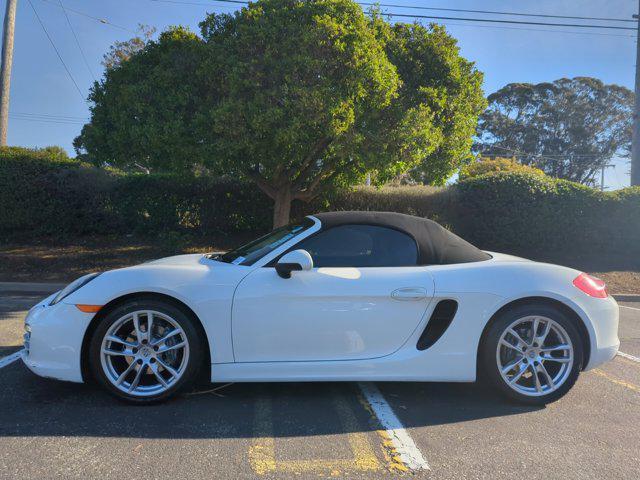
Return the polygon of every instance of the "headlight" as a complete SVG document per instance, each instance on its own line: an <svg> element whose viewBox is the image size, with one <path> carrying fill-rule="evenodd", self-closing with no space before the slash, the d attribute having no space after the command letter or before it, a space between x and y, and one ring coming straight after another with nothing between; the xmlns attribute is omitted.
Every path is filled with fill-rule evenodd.
<svg viewBox="0 0 640 480"><path fill-rule="evenodd" d="M81 277L67 285L66 287L59 291L57 295L53 299L49 305L51 306L56 304L98 276L101 273L92 273Z"/></svg>

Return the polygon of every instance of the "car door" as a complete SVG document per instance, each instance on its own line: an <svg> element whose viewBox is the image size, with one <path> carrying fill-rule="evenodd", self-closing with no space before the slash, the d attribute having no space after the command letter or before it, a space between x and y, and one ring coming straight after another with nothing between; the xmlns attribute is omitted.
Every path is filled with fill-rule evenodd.
<svg viewBox="0 0 640 480"><path fill-rule="evenodd" d="M314 262L314 268L309 271L294 272L290 278L284 279L278 276L273 266L258 268L244 278L236 289L232 312L234 356L237 362L354 360L380 357L393 353L406 341L419 324L433 295L433 281L426 267L417 265L418 252L415 240L404 232L374 225L340 225L304 239L292 248L308 250Z"/></svg>

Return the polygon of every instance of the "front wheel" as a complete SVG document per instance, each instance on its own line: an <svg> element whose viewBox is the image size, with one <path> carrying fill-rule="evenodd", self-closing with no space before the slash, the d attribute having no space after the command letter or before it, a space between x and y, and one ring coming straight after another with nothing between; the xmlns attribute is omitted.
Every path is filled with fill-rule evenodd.
<svg viewBox="0 0 640 480"><path fill-rule="evenodd" d="M582 340L572 320L565 315L561 310L549 305L522 305L504 312L492 323L481 346L481 363L482 373L504 394L511 399L531 405L542 405L557 400L567 393L576 381L582 368L583 354Z"/></svg>
<svg viewBox="0 0 640 480"><path fill-rule="evenodd" d="M188 384L195 378L202 363L203 347L192 317L171 304L153 299L135 299L118 307L105 316L95 331L91 341L89 353L90 368L94 376L108 391L122 399L136 403L150 403L166 399Z"/></svg>

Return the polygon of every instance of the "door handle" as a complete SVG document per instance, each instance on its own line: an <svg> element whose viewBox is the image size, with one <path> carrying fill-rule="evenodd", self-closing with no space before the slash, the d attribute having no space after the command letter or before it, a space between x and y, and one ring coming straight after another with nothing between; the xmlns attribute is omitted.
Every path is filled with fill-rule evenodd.
<svg viewBox="0 0 640 480"><path fill-rule="evenodd" d="M406 287L394 290L391 294L391 298L402 301L408 301L421 300L427 298L427 292L425 288L419 287Z"/></svg>

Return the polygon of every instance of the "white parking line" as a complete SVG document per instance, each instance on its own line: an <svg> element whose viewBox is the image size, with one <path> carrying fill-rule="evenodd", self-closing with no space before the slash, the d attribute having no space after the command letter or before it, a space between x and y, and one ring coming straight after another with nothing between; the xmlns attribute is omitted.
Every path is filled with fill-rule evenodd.
<svg viewBox="0 0 640 480"><path fill-rule="evenodd" d="M637 357L630 354L619 351L618 350L617 355L627 359L635 362L640 363L640 358Z"/></svg>
<svg viewBox="0 0 640 480"><path fill-rule="evenodd" d="M638 311L640 311L640 308L631 307L623 305L619 305L619 307L633 310Z"/></svg>
<svg viewBox="0 0 640 480"><path fill-rule="evenodd" d="M380 423L385 430L386 436L393 444L395 452L407 468L413 470L429 470L430 468L427 462L418 448L400 421L375 385L367 382L358 384L371 408L377 417Z"/></svg>
<svg viewBox="0 0 640 480"><path fill-rule="evenodd" d="M6 357L0 359L0 368L1 368L5 367L21 358L22 357L24 353L24 349L22 349Z"/></svg>

